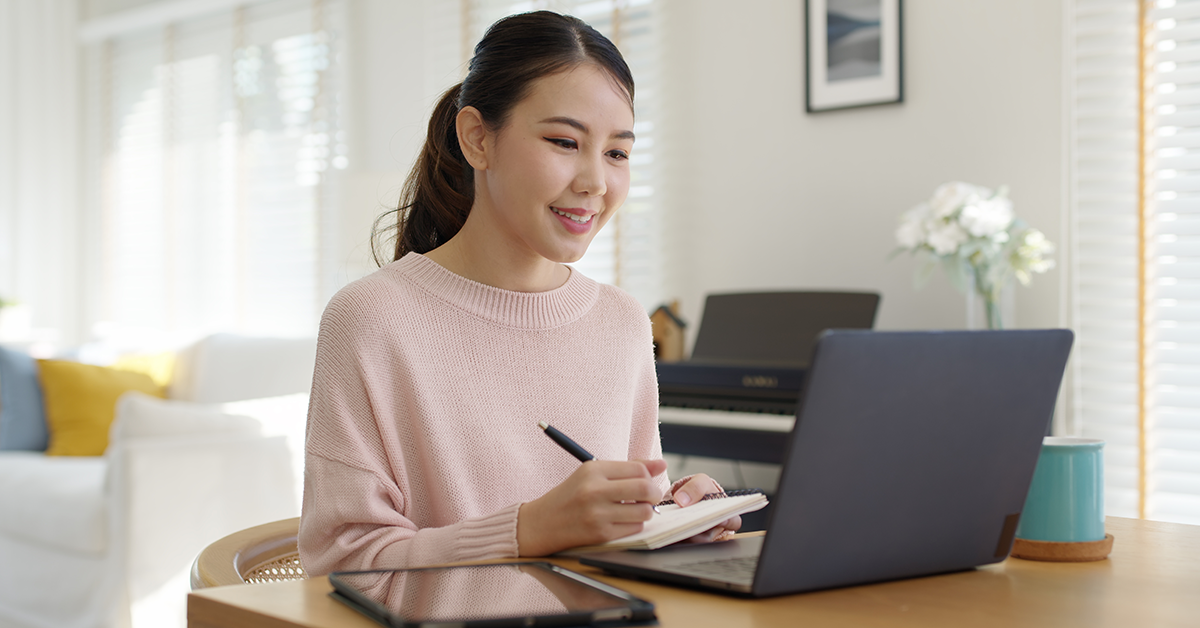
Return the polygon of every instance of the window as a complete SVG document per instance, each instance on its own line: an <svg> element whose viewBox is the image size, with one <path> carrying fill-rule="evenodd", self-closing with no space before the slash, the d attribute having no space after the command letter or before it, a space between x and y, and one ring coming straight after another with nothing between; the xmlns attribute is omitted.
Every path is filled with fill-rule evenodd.
<svg viewBox="0 0 1200 628"><path fill-rule="evenodd" d="M1106 439L1106 501L1109 514L1200 524L1200 1L1185 0L1075 0L1071 7L1071 169L1074 326L1078 334L1074 363L1073 407L1076 426L1082 434Z"/></svg>
<svg viewBox="0 0 1200 628"><path fill-rule="evenodd" d="M328 252L332 239L334 187L328 173L347 167L347 147L342 123L340 47L345 13L342 0L274 0L227 10L183 16L150 28L131 28L86 44L88 115L93 134L96 192L90 205L100 214L93 319L118 329L153 330L190 336L217 329L270 334L315 334L320 312L335 288Z"/></svg>
<svg viewBox="0 0 1200 628"><path fill-rule="evenodd" d="M631 183L628 197L624 205L592 242L586 255L573 265L586 275L598 281L618 286L635 296L647 310L663 302L659 231L659 202L655 189L655 121L658 98L657 86L658 56L653 0L570 0L523 2L508 0L467 0L463 5L461 47L463 72L474 47L492 23L506 15L543 9L576 16L612 40L621 51L635 78L635 131L637 138L631 160Z"/></svg>

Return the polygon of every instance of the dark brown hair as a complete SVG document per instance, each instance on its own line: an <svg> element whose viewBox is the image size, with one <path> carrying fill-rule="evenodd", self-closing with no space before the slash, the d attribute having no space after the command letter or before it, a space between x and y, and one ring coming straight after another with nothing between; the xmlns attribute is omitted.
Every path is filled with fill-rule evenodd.
<svg viewBox="0 0 1200 628"><path fill-rule="evenodd" d="M372 235L372 251L377 264L399 259L409 252L427 253L456 235L466 221L474 200L474 172L462 153L456 133L456 117L462 106L476 107L489 130L502 129L512 108L527 95L534 80L562 72L590 62L606 70L626 91L632 104L635 85L628 67L614 44L580 19L547 11L539 11L506 17L493 24L475 48L465 80L444 93L431 115L426 142L402 189L399 206L376 219Z"/></svg>

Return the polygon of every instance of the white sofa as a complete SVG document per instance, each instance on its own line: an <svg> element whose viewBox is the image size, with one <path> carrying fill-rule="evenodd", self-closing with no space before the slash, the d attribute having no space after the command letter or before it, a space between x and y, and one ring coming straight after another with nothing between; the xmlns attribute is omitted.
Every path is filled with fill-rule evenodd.
<svg viewBox="0 0 1200 628"><path fill-rule="evenodd" d="M188 568L199 551L209 543L238 529L298 515L303 429L315 355L315 340L254 338L216 334L181 352L167 401L129 393L119 401L107 452L102 457L49 457L33 452L0 452L0 628L153 628L184 626Z"/></svg>

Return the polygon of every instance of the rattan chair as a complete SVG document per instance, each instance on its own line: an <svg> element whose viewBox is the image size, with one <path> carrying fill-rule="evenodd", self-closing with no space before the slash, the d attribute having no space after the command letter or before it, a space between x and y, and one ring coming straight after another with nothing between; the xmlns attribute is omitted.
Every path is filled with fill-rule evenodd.
<svg viewBox="0 0 1200 628"><path fill-rule="evenodd" d="M256 526L229 535L207 546L197 557L193 564L191 572L191 590L224 585L247 584L300 580L307 577L300 563L297 544L299 517Z"/></svg>

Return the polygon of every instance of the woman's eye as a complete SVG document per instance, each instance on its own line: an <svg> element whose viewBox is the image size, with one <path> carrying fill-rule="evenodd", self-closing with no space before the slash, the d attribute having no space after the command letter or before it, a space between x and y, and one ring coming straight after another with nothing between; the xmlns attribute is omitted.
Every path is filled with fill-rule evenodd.
<svg viewBox="0 0 1200 628"><path fill-rule="evenodd" d="M574 149L577 147L577 143L573 140L564 138L551 138L547 137L546 140L560 147L567 149Z"/></svg>
<svg viewBox="0 0 1200 628"><path fill-rule="evenodd" d="M617 149L608 152L609 157L613 159L620 160L626 160L630 157L626 151Z"/></svg>

